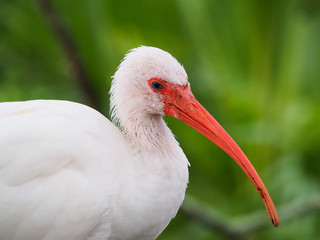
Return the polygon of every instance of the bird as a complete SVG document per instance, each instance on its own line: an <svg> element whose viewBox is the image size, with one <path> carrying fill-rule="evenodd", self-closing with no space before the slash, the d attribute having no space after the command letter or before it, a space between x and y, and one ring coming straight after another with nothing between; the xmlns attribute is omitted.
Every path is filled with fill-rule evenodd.
<svg viewBox="0 0 320 240"><path fill-rule="evenodd" d="M163 119L163 115L168 115L184 122L206 137L232 157L253 183L261 196L273 225L278 226L279 221L276 209L268 192L258 174L246 156L231 137L196 99L191 90L187 74L183 66L169 53L156 47L140 46L127 52L112 78L110 97L111 121L94 109L79 103L61 100L33 100L17 102L0 102L0 240L54 240L58 239L75 240L119 240L134 239L145 240L156 239L174 217L183 202L189 178L188 174L189 162L179 144Z"/></svg>

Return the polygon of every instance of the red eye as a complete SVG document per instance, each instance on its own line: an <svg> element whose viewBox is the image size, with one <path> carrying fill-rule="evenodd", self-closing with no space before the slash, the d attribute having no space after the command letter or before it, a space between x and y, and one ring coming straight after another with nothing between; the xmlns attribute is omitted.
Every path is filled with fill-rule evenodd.
<svg viewBox="0 0 320 240"><path fill-rule="evenodd" d="M159 78L153 78L149 79L148 83L151 89L155 92L159 92L159 93L163 91L165 89L166 83L165 81Z"/></svg>

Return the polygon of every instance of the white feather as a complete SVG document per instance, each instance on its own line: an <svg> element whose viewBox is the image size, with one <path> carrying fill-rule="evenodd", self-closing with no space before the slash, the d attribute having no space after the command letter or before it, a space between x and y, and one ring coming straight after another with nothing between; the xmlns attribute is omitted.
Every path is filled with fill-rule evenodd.
<svg viewBox="0 0 320 240"><path fill-rule="evenodd" d="M146 86L149 78L156 77L180 84L187 84L187 76L182 66L169 54L159 49L147 47L141 47L129 52L114 76L111 92L111 103L114 119L119 121L124 132L122 132L97 111L80 104L64 101L39 100L35 101L0 103L0 240L32 240L36 239L51 240L61 239L76 240L155 239L175 215L183 200L188 179L188 161L172 134L162 119L163 102Z"/></svg>

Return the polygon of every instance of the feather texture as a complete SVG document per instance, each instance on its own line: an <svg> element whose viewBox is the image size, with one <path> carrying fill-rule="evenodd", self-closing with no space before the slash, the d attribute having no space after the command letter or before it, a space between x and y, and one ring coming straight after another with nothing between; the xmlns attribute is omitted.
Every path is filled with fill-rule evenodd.
<svg viewBox="0 0 320 240"><path fill-rule="evenodd" d="M140 47L127 55L114 77L111 92L111 101L114 119L120 122L123 132L98 112L86 106L66 101L42 100L0 103L0 240L54 240L58 239L79 240L155 239L175 215L183 201L188 179L188 162L183 152L162 118L163 112L161 99L144 86L150 76L164 78L181 83L187 83L187 77L183 67L169 54L156 48Z"/></svg>

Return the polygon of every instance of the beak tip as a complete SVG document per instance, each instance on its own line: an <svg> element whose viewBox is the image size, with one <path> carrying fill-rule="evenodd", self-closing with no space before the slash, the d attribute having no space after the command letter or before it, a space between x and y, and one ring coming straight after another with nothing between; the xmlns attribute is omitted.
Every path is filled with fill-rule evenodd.
<svg viewBox="0 0 320 240"><path fill-rule="evenodd" d="M275 227L278 227L279 225L279 219L277 218L273 219L271 219L272 223Z"/></svg>

